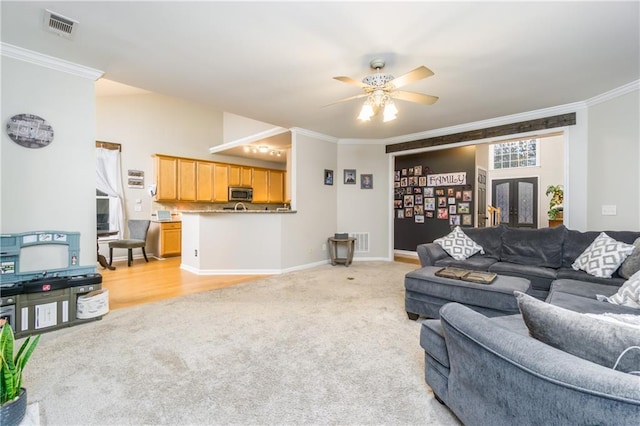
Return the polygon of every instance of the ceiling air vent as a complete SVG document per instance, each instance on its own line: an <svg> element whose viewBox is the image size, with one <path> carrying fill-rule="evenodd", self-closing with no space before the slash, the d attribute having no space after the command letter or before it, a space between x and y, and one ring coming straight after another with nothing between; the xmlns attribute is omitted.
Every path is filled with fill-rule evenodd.
<svg viewBox="0 0 640 426"><path fill-rule="evenodd" d="M54 33L60 36L68 39L72 38L75 30L78 24L78 21L72 19L51 11L49 10L45 10L44 26L46 30Z"/></svg>

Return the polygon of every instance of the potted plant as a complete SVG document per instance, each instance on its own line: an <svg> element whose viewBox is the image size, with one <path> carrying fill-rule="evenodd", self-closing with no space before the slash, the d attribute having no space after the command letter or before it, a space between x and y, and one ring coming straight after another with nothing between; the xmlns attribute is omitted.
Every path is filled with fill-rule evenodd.
<svg viewBox="0 0 640 426"><path fill-rule="evenodd" d="M547 196L551 195L549 206L548 216L550 220L554 220L562 218L563 208L563 199L564 193L562 185L549 185L546 191Z"/></svg>
<svg viewBox="0 0 640 426"><path fill-rule="evenodd" d="M0 355L1 359L0 372L0 422L3 426L18 425L22 420L26 412L27 398L27 394L26 389L22 387L22 382L23 378L22 373L40 338L39 334L31 341L31 336L27 337L16 354L14 356L14 343L15 341L12 326L7 322L5 322L0 333Z"/></svg>

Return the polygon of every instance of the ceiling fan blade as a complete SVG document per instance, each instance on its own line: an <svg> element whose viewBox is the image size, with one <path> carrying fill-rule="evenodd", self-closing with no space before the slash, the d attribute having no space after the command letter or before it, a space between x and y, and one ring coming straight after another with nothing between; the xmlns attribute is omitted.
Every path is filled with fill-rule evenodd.
<svg viewBox="0 0 640 426"><path fill-rule="evenodd" d="M397 88L399 88L412 82L432 76L434 74L431 70L424 66L421 66L405 74L390 81L388 84L392 85Z"/></svg>
<svg viewBox="0 0 640 426"><path fill-rule="evenodd" d="M393 98L406 101L420 103L426 105L431 105L435 103L439 98L435 96L427 95L419 93L403 91L395 91L390 94Z"/></svg>
<svg viewBox="0 0 640 426"><path fill-rule="evenodd" d="M369 86L365 84L350 77L342 76L337 76L339 77L334 77L334 79L344 82L348 84L354 85L361 88L365 88L369 87Z"/></svg>
<svg viewBox="0 0 640 426"><path fill-rule="evenodd" d="M323 106L324 107L330 106L336 104L345 102L356 99L362 98L368 96L367 94L359 94L361 95L357 95L342 99L337 101Z"/></svg>

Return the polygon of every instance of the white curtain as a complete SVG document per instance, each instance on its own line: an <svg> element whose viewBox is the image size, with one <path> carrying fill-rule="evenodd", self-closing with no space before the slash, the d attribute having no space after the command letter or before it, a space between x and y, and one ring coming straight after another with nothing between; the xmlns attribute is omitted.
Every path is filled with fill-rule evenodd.
<svg viewBox="0 0 640 426"><path fill-rule="evenodd" d="M119 150L112 150L101 148L96 148L96 169L97 173L96 188L105 193L110 197L109 208L109 230L119 230L118 238L123 238L124 234L124 218L123 205L124 193L121 175L120 154Z"/></svg>

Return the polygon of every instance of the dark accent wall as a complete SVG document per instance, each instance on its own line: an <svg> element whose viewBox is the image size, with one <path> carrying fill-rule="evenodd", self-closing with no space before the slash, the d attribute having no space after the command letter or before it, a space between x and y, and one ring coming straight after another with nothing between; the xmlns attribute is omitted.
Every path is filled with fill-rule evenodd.
<svg viewBox="0 0 640 426"><path fill-rule="evenodd" d="M475 189L476 150L475 145L396 157L394 167L396 175L395 179L410 178L412 176L409 172L417 166L421 168L421 176L426 177L430 174L437 174L466 172L466 185L449 185L432 187L434 191L438 189L443 189L445 198L449 199L448 189L453 189L454 199L458 192L471 191L471 201L456 199L455 205L457 210L459 203L469 203L469 214L473 220L475 209ZM408 179L407 186L395 186L394 191L394 248L400 250L415 251L417 245L434 240L449 233L453 226L448 219L437 219L438 208L437 201L438 197L434 195L436 203L433 218L427 216L428 212L424 210L424 223L416 223L415 216L410 217L398 218L399 209L404 212L409 208L404 205L404 195L407 195L404 188L411 187L409 191L415 198L414 188L419 187L423 207L426 187L418 185L411 185ZM471 222L468 226L475 226L475 222ZM403 169L407 172L406 176L402 174ZM419 176L413 175L417 179L419 183ZM451 205L447 203L447 211ZM456 215L463 217L456 211ZM402 200L402 205L397 201Z"/></svg>

